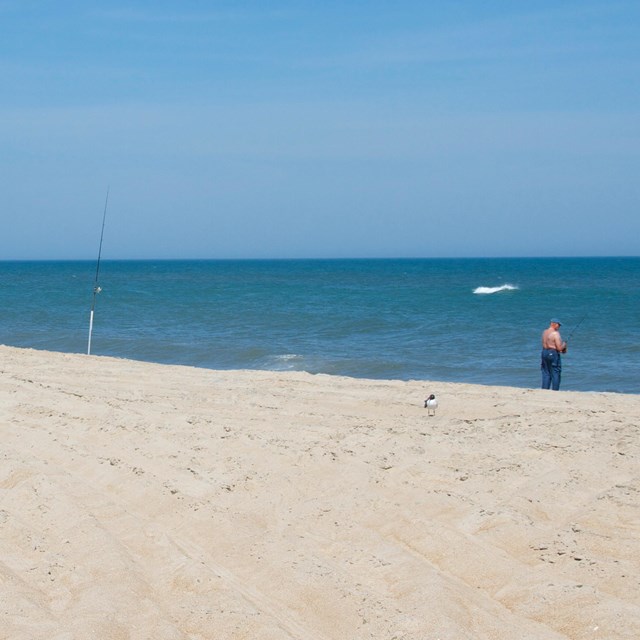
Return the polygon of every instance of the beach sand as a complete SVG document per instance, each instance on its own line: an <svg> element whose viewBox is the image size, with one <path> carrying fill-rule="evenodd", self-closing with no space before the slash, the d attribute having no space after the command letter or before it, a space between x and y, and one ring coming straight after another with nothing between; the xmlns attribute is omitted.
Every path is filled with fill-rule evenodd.
<svg viewBox="0 0 640 640"><path fill-rule="evenodd" d="M550 391L417 381L374 381L294 372L220 371L0 347L0 638L14 640L176 640L181 639L318 640L640 639L640 396ZM432 391L440 402L435 416L428 416L422 404Z"/></svg>

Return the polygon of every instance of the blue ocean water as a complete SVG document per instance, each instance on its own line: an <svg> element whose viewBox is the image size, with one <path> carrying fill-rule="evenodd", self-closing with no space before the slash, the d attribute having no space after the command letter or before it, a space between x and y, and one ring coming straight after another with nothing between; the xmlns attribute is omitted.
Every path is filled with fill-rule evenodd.
<svg viewBox="0 0 640 640"><path fill-rule="evenodd" d="M540 335L552 315L561 317L563 337L569 337L569 353L563 357L562 389L639 393L640 387L640 258L539 258L531 259L284 260L264 261L102 261L92 340L92 354L219 369L297 370L378 379L423 379L538 388ZM91 262L0 262L0 344L68 352L86 353L96 265Z"/></svg>

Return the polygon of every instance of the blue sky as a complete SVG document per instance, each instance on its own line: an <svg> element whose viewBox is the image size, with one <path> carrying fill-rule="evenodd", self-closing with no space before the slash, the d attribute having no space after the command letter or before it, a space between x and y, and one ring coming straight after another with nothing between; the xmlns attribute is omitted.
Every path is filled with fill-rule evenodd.
<svg viewBox="0 0 640 640"><path fill-rule="evenodd" d="M0 259L96 258L106 190L110 188L103 258L245 258L640 255L640 4L637 0L505 1L208 2L191 0L131 2L0 0Z"/></svg>

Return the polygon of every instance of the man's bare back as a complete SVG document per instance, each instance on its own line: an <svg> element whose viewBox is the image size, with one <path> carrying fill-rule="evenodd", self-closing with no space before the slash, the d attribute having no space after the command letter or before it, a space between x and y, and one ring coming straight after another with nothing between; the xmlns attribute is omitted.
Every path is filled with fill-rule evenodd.
<svg viewBox="0 0 640 640"><path fill-rule="evenodd" d="M543 349L552 349L565 354L567 345L563 341L559 332L557 323L551 323L551 326L544 331L542 335L542 345Z"/></svg>

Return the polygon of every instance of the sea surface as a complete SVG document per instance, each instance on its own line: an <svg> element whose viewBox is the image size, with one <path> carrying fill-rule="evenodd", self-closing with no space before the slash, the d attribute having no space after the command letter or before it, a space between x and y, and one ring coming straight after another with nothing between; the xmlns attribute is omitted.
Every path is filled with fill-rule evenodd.
<svg viewBox="0 0 640 640"><path fill-rule="evenodd" d="M420 379L536 388L540 385L540 336L553 315L561 318L563 338L569 338L569 351L563 358L562 389L640 393L640 258L525 258L519 259L422 259L223 261L102 261L99 269L91 347L91 354L218 369L294 370L375 379ZM87 261L0 262L0 343L11 346L77 353L87 353L90 313L96 276L96 263Z"/></svg>

